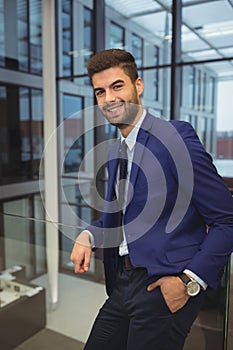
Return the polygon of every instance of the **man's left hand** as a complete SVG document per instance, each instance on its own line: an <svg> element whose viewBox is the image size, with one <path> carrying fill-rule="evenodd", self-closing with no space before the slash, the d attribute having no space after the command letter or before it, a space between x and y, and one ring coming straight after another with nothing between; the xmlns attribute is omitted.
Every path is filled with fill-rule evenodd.
<svg viewBox="0 0 233 350"><path fill-rule="evenodd" d="M186 290L184 285L180 278L176 276L165 276L154 282L149 285L148 285L147 289L149 292L153 290L158 287L160 287L161 291L161 292L168 307L172 313L174 313L180 309L186 304L190 297L186 294Z"/></svg>

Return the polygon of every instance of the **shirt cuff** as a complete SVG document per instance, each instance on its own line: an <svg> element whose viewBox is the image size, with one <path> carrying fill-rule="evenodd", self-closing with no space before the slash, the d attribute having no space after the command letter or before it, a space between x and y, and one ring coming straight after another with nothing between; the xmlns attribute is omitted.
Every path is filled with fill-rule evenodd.
<svg viewBox="0 0 233 350"><path fill-rule="evenodd" d="M90 240L91 247L94 248L95 248L94 237L92 233L88 230L85 230L81 232L87 232L89 236Z"/></svg>
<svg viewBox="0 0 233 350"><path fill-rule="evenodd" d="M208 284L201 279L201 278L191 271L187 269L185 269L184 272L185 273L187 274L197 282L199 283L204 290L206 290L208 286Z"/></svg>

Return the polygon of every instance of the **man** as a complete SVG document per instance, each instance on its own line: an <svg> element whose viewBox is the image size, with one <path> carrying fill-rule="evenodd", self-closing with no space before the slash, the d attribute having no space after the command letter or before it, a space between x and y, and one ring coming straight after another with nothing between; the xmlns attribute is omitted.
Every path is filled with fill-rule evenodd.
<svg viewBox="0 0 233 350"><path fill-rule="evenodd" d="M117 49L101 51L91 58L88 65L88 71L100 109L109 122L117 127L121 134L121 139L115 143L109 153L108 165L109 177L105 209L101 218L93 223L77 237L71 256L76 273L83 273L89 270L92 247L104 246L104 265L108 298L98 314L85 348L87 350L180 350L200 308L206 288L216 288L224 266L233 247L233 200L223 181L217 173L210 156L206 153L191 125L180 121L164 121L154 117L145 111L142 106L143 80L137 75L137 68L132 55L125 51ZM126 142L126 180L122 180L118 164L122 164L118 151ZM120 199L122 181L125 181L123 205ZM120 234L113 230L117 226L121 216ZM116 203L120 205L114 210Z"/></svg>

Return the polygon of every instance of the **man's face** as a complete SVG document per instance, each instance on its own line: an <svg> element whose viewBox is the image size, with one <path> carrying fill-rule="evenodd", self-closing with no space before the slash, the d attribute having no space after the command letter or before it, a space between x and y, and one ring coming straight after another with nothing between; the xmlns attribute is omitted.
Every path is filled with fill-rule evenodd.
<svg viewBox="0 0 233 350"><path fill-rule="evenodd" d="M119 127L132 124L135 121L141 105L140 95L143 93L143 83L141 78L139 78L133 83L128 75L126 75L123 69L119 67L112 67L101 72L94 74L92 78L92 83L99 107L104 115L110 123Z"/></svg>

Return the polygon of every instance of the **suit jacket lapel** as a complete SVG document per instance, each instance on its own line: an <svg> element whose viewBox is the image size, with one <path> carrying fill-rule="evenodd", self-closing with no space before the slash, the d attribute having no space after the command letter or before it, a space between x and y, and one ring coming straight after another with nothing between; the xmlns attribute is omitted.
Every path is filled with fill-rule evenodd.
<svg viewBox="0 0 233 350"><path fill-rule="evenodd" d="M141 162L143 154L144 154L145 148L149 135L148 131L149 131L151 127L154 120L154 117L148 114L147 114L144 120L138 133L137 140L135 147L133 161L130 177L130 181L131 185L129 187L128 196L127 194L128 199L128 203L131 198L133 190L140 167Z"/></svg>

